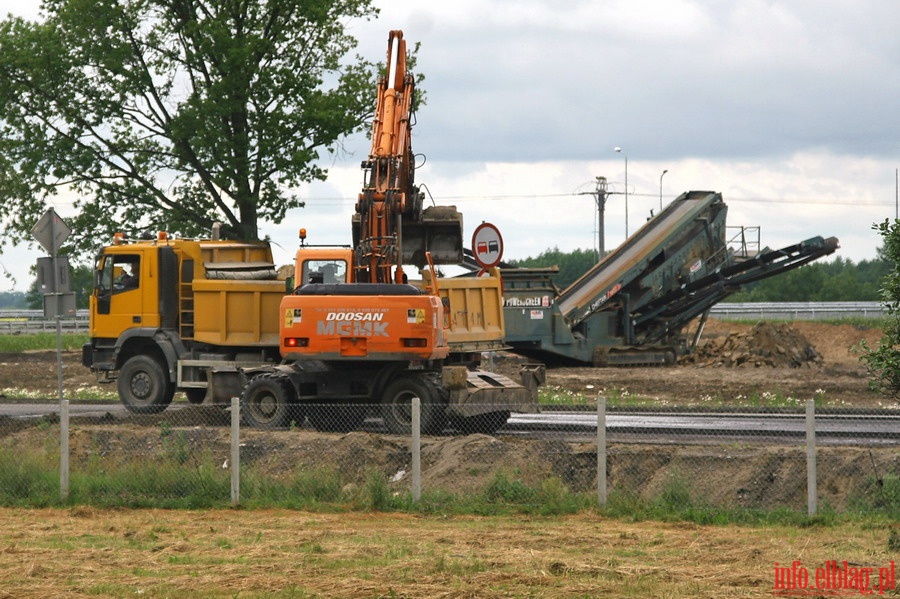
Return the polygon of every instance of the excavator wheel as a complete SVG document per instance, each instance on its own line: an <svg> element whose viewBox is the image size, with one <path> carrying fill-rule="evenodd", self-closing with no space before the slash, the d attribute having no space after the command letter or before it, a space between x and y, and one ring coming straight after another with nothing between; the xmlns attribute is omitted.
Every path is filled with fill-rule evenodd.
<svg viewBox="0 0 900 599"><path fill-rule="evenodd" d="M395 380L387 386L382 397L381 414L386 428L394 434L407 436L411 434L412 422L412 399L417 396L420 400L420 423L421 431L426 434L436 434L442 431L446 422L446 403L443 391L432 379L424 376L405 375Z"/></svg>
<svg viewBox="0 0 900 599"><path fill-rule="evenodd" d="M174 385L168 378L165 368L158 360L148 355L134 355L127 360L121 368L117 381L117 388L120 398L126 409L133 413L142 414L153 414L163 412L171 402L175 391Z"/></svg>
<svg viewBox="0 0 900 599"><path fill-rule="evenodd" d="M262 374L253 378L244 389L240 398L242 413L245 421L249 426L270 429L287 427L296 417L297 405L295 401L295 393L287 377L268 374Z"/></svg>

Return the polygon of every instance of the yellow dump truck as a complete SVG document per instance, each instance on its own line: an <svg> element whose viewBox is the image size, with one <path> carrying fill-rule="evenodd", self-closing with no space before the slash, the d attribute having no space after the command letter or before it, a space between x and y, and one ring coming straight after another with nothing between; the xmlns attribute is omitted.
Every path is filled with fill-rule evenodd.
<svg viewBox="0 0 900 599"><path fill-rule="evenodd" d="M286 281L278 280L270 246L263 242L250 243L212 239L202 240L172 239L162 232L155 239L128 242L118 236L114 244L103 248L97 255L94 290L90 300L90 341L83 346L82 362L106 382L116 381L121 402L133 413L156 413L166 409L176 391L183 391L191 403L226 403L241 392L243 384L239 368L279 362L279 304L286 292Z"/></svg>

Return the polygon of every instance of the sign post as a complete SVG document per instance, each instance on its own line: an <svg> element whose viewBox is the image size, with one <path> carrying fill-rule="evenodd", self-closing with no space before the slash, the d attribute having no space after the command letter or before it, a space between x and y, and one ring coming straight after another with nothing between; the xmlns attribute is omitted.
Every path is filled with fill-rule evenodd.
<svg viewBox="0 0 900 599"><path fill-rule="evenodd" d="M71 229L52 207L45 212L32 229L32 235L51 256L50 258L39 258L37 267L40 287L44 300L44 317L56 319L58 394L60 402L64 401L62 367L62 346L60 317L66 314L75 314L75 296L70 290L68 259L58 257L58 250L71 233Z"/></svg>

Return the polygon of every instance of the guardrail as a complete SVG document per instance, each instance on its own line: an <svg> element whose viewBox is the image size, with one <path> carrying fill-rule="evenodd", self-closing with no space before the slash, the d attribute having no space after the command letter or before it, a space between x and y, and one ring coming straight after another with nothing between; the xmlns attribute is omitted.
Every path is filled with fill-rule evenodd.
<svg viewBox="0 0 900 599"><path fill-rule="evenodd" d="M46 319L42 310L0 310L0 334L20 334L50 332L56 332L56 319ZM59 320L62 331L67 333L82 332L87 332L89 328L89 317L88 310L78 310L74 317L64 317Z"/></svg>
<svg viewBox="0 0 900 599"><path fill-rule="evenodd" d="M736 303L721 302L712 307L710 316L721 319L741 319L758 318L762 320L819 320L849 318L879 318L885 316L886 312L882 304L878 302L770 302Z"/></svg>

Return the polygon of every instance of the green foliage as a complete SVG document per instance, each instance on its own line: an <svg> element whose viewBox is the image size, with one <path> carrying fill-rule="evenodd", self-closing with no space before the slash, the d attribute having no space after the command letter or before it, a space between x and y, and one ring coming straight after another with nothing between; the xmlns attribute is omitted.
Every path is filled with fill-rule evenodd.
<svg viewBox="0 0 900 599"><path fill-rule="evenodd" d="M388 486L385 476L377 472L371 472L368 477L365 486L366 505L370 510L377 511L386 511L391 508L391 492Z"/></svg>
<svg viewBox="0 0 900 599"><path fill-rule="evenodd" d="M544 268L558 266L560 272L552 277L554 284L561 288L567 287L584 274L597 263L597 253L593 250L577 249L572 252L563 252L555 248L546 250L535 257L530 257L520 260L514 260L510 262L512 266L520 268Z"/></svg>
<svg viewBox="0 0 900 599"><path fill-rule="evenodd" d="M674 478L669 480L656 497L645 498L633 492L615 489L610 492L606 506L600 511L606 516L636 521L656 520L661 521L684 521L707 525L727 525L731 524L750 525L769 525L776 524L797 526L822 525L836 524L838 520L832 511L811 518L804 512L788 508L758 509L740 507L730 508L707 505L690 497L689 487L684 481Z"/></svg>
<svg viewBox="0 0 900 599"><path fill-rule="evenodd" d="M348 32L354 20L371 18L378 13L370 0L209 2L195 1L89 2L85 0L49 0L42 3L44 20L34 22L11 16L0 22L0 218L5 245L31 240L30 230L50 199L62 192L77 194L70 242L81 251L96 247L98 240L121 230L133 237L145 230L162 230L194 236L207 232L214 221L222 221L227 237L257 239L259 221L281 222L288 210L304 205L292 191L303 182L325 179L326 171L317 165L322 153L339 151L341 137L361 129L372 108L376 65L362 59L344 60L357 43Z"/></svg>
<svg viewBox="0 0 900 599"><path fill-rule="evenodd" d="M883 335L876 348L872 348L864 340L858 348L862 360L872 377L870 384L874 390L892 397L900 397L900 268L900 220L891 221L887 220L872 226L877 231L884 241L883 251L885 259L891 262L891 269L883 278L880 293L880 298L888 314L888 319L883 328Z"/></svg>
<svg viewBox="0 0 900 599"><path fill-rule="evenodd" d="M534 503L537 495L537 490L527 485L520 480L516 479L509 479L505 473L498 473L488 485L484 492L484 499L489 503L525 504Z"/></svg>
<svg viewBox="0 0 900 599"><path fill-rule="evenodd" d="M176 442L157 455L92 455L71 472L69 499L63 501L59 495L59 465L55 455L59 427L51 426L46 430L47 447L24 451L6 446L0 449L0 506L39 507L77 504L110 507L197 509L229 506L231 469L224 468L208 453L185 459L178 447L178 431L167 425L160 425L161 438ZM419 502L413 502L408 491L391 487L383 473L371 472L360 488L348 482L337 469L300 470L285 477L253 466L241 467L241 505L250 508L282 508L337 512L349 510L401 511L435 515L458 514L498 515L517 514L556 516L598 509L594 492L573 492L560 478L551 475L535 483L528 483L515 473L497 473L480 492L455 493L437 489L424 493ZM694 496L688 479L673 474L654 496L645 497L627 490L611 489L606 506L598 510L604 515L631 520L688 521L704 524L793 525L829 525L840 521L895 522L900 518L900 477L890 472L881 479L871 479L840 518L832 509L810 520L803 511L788 508L758 509L713 506ZM893 532L887 541L893 550L900 540ZM321 546L313 545L309 551L321 551Z"/></svg>

